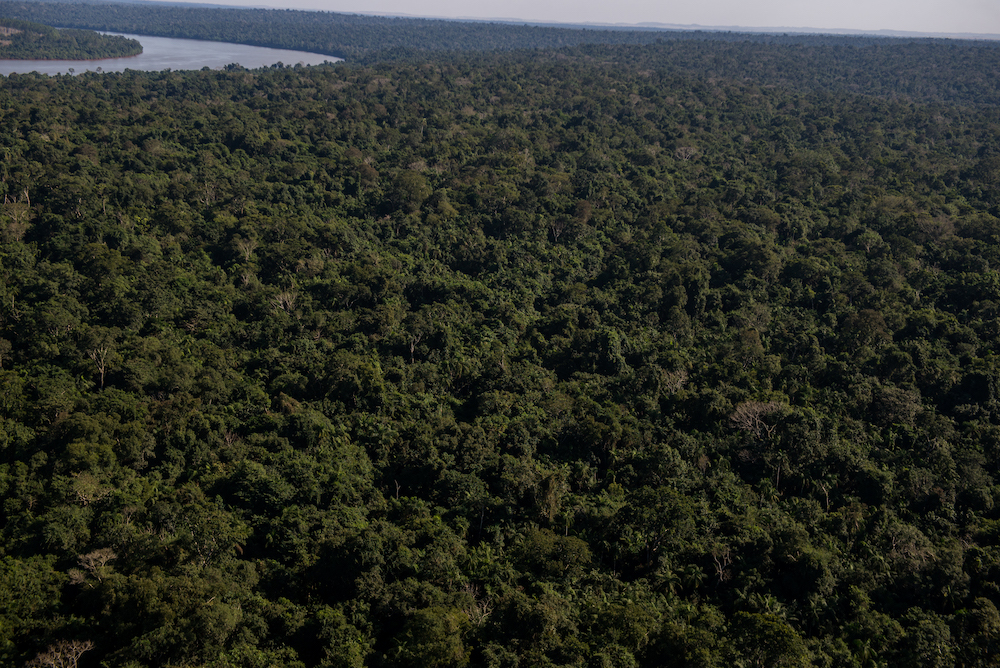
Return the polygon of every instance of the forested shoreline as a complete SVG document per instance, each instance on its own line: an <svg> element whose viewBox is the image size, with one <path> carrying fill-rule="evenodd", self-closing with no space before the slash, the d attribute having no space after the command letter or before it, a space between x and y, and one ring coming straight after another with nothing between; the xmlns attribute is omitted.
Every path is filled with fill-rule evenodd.
<svg viewBox="0 0 1000 668"><path fill-rule="evenodd" d="M10 665L227 666L996 666L1000 650L1000 485L1000 118L993 46L933 41L792 44L732 40L387 56L380 62L244 70L0 77L0 562L0 662Z"/></svg>
<svg viewBox="0 0 1000 668"><path fill-rule="evenodd" d="M63 27L155 36L222 41L327 54L362 65L417 57L444 52L481 52L563 48L586 45L636 45L680 43L703 47L698 73L722 66L731 71L746 66L724 52L727 43L741 50L746 43L800 48L807 61L796 64L784 48L779 59L791 66L794 80L801 80L803 68L808 67L812 75L825 76L846 66L881 64L879 58L858 57L855 52L910 44L917 52L917 60L903 59L904 71L915 67L924 75L937 79L936 67L919 57L925 47L975 48L975 59L982 64L983 50L999 49L1000 42L966 40L808 34L781 34L670 30L561 27L506 23L394 17L328 12L172 5L166 3L54 2L31 0L0 0L0 16ZM813 47L839 46L849 62L812 61ZM853 73L861 79L842 80L871 93L869 75L863 68ZM763 70L756 74L781 75L783 70ZM756 64L768 67L770 58Z"/></svg>
<svg viewBox="0 0 1000 668"><path fill-rule="evenodd" d="M138 41L120 36L103 35L89 30L56 30L50 26L21 20L0 18L0 59L25 60L94 60L132 56L142 53L142 48Z"/></svg>

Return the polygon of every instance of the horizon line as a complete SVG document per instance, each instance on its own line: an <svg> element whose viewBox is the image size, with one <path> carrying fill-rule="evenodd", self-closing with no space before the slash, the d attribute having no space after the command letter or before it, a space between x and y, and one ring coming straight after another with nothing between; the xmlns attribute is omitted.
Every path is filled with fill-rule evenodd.
<svg viewBox="0 0 1000 668"><path fill-rule="evenodd" d="M938 39L981 40L1000 41L1000 33L944 32L928 32L891 29L822 28L795 26L760 26L677 24L651 21L635 23L587 21L577 22L566 22L554 20L532 20L509 17L487 17L422 15L392 12L331 10L297 7L276 7L268 5L219 4L215 2L200 2L189 0L102 0L106 2L121 2L125 4L155 4L194 7L241 9L260 9L280 11L299 11L395 18L490 23L504 23L548 27L568 28L661 31L756 33L780 35L785 34L863 36Z"/></svg>

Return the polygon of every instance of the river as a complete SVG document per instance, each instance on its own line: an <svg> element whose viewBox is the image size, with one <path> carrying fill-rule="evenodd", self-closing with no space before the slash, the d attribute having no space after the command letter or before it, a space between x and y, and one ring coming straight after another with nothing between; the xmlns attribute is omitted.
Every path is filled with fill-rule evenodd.
<svg viewBox="0 0 1000 668"><path fill-rule="evenodd" d="M259 47L223 42L130 35L123 36L137 40L143 45L143 53L137 56L96 60L0 60L0 75L33 72L52 75L56 74L81 73L87 71L119 72L127 69L144 71L177 70L199 70L205 67L217 69L236 63L250 69L270 66L280 62L286 65L313 65L341 60L332 56L305 52Z"/></svg>

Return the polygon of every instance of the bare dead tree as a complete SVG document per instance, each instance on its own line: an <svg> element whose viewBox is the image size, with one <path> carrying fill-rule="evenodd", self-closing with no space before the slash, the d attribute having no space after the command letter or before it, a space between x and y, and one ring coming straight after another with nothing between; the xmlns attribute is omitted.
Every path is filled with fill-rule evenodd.
<svg viewBox="0 0 1000 668"><path fill-rule="evenodd" d="M732 563L731 553L729 547L717 547L712 550L713 561L719 584L729 579L730 575L729 567Z"/></svg>
<svg viewBox="0 0 1000 668"><path fill-rule="evenodd" d="M117 554L110 548L101 548L92 552L79 556L78 562L81 567L100 582L102 582L105 575L104 567L111 561L117 558ZM71 571L71 577L74 572Z"/></svg>
<svg viewBox="0 0 1000 668"><path fill-rule="evenodd" d="M414 333L409 338L409 344L410 360L412 364L414 360L414 355L415 349L417 345L423 337L423 333Z"/></svg>
<svg viewBox="0 0 1000 668"><path fill-rule="evenodd" d="M257 240L252 238L243 238L236 241L236 247L243 257L245 262L250 262L253 253L258 246Z"/></svg>
<svg viewBox="0 0 1000 668"><path fill-rule="evenodd" d="M674 154L676 158L687 161L695 157L699 152L697 148L693 146L681 146L676 149Z"/></svg>
<svg viewBox="0 0 1000 668"><path fill-rule="evenodd" d="M85 641L73 640L71 641L61 641L51 646L44 652L39 654L25 665L29 667L60 668L77 668L80 657L86 652L93 648L94 644L90 639Z"/></svg>
<svg viewBox="0 0 1000 668"><path fill-rule="evenodd" d="M484 596L480 588L473 584L466 584L463 589L469 596L468 603L465 607L464 611L473 625L479 627L483 626L486 622L493 610L492 598L488 595Z"/></svg>
<svg viewBox="0 0 1000 668"><path fill-rule="evenodd" d="M730 416L730 420L735 427L753 434L758 439L765 435L770 436L777 426L766 422L765 417L784 411L785 405L775 401L767 402L751 401L741 403L737 406L735 411Z"/></svg>
<svg viewBox="0 0 1000 668"><path fill-rule="evenodd" d="M668 392L673 394L681 390L687 384L688 378L688 372L684 369L680 369L675 371L667 372L662 373L662 387Z"/></svg>
<svg viewBox="0 0 1000 668"><path fill-rule="evenodd" d="M297 293L290 291L283 291L276 296L273 301L276 308L284 311L290 314L294 314L294 309L297 297Z"/></svg>
<svg viewBox="0 0 1000 668"><path fill-rule="evenodd" d="M103 389L105 382L105 375L107 367L108 357L111 350L110 346L106 345L102 345L87 351L90 357L94 362L100 377L100 388Z"/></svg>
<svg viewBox="0 0 1000 668"><path fill-rule="evenodd" d="M26 188L22 195L12 199L5 195L3 204L0 210L8 220L3 234L6 241L20 241L26 232L33 216L30 197Z"/></svg>

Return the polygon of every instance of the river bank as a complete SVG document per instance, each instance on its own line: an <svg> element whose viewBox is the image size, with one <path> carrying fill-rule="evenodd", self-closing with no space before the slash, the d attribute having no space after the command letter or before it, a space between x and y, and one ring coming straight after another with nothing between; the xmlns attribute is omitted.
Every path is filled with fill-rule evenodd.
<svg viewBox="0 0 1000 668"><path fill-rule="evenodd" d="M234 63L250 69L270 66L279 63L286 65L314 65L341 60L329 55L220 42L135 35L130 34L121 36L139 40L143 47L143 53L136 56L95 60L0 60L0 75L34 72L51 75L62 74L79 74L87 71L108 72L123 71L127 69L144 71L179 70L193 70L205 68L218 69Z"/></svg>

